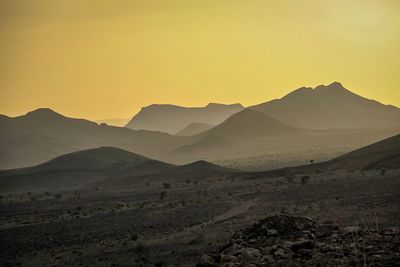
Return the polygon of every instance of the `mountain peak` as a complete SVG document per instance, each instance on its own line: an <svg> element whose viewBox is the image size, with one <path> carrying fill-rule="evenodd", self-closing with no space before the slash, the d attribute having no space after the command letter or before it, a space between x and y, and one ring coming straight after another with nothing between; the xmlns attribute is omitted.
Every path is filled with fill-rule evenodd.
<svg viewBox="0 0 400 267"><path fill-rule="evenodd" d="M320 85L314 88L316 89L313 90L318 91L324 91L328 90L331 91L336 90L334 91L341 90L349 91L339 82L336 81L332 83L326 86L327 85Z"/></svg>
<svg viewBox="0 0 400 267"><path fill-rule="evenodd" d="M38 108L38 109L28 112L24 117L31 117L46 119L46 118L59 117L65 117L49 108Z"/></svg>

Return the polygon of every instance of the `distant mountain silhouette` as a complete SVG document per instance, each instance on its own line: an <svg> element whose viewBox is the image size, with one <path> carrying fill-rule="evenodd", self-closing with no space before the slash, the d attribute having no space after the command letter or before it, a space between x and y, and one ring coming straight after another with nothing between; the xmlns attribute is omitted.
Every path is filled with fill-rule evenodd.
<svg viewBox="0 0 400 267"><path fill-rule="evenodd" d="M39 165L26 168L3 171L0 172L0 191L22 191L55 189L59 190L64 188L77 187L108 178L115 174L148 161L149 159L140 155L116 148L112 147L103 147L99 148L86 150L66 154Z"/></svg>
<svg viewBox="0 0 400 267"><path fill-rule="evenodd" d="M161 161L153 160L149 160L139 164L122 171L116 174L115 176L122 177L142 176L147 175L152 175L156 174L165 173L171 170L175 167L175 165L169 164Z"/></svg>
<svg viewBox="0 0 400 267"><path fill-rule="evenodd" d="M95 122L99 124L104 123L105 123L111 126L115 126L122 127L126 125L130 120L130 118L111 118L109 119L103 119L95 120Z"/></svg>
<svg viewBox="0 0 400 267"><path fill-rule="evenodd" d="M193 135L198 134L205 131L210 129L216 125L213 125L205 123L193 122L195 123L191 123L181 130L176 133L176 135L181 136L189 136Z"/></svg>
<svg viewBox="0 0 400 267"><path fill-rule="evenodd" d="M0 192L42 191L47 190L61 190L75 188L89 185L103 184L114 185L118 184L123 186L144 176L150 176L155 179L162 180L166 177L172 177L188 175L197 177L206 174L215 173L232 172L233 170L216 165L206 161L197 161L186 165L178 166L155 160L127 151L113 147L101 147L66 154L41 164L31 167L0 171Z"/></svg>
<svg viewBox="0 0 400 267"><path fill-rule="evenodd" d="M169 174L173 173L174 174L181 174L192 173L196 174L213 173L219 173L230 172L234 171L234 170L226 168L220 166L203 160L199 160L185 165L175 167L168 172Z"/></svg>
<svg viewBox="0 0 400 267"><path fill-rule="evenodd" d="M28 166L41 163L55 157L70 152L102 146L111 146L118 147L144 154L148 153L152 156L157 156L164 146L179 140L179 137L158 132L146 131L135 131L127 128L102 125L86 120L69 118L64 116L49 109L39 109L22 116L12 118L5 116L0 117L0 169L7 169Z"/></svg>
<svg viewBox="0 0 400 267"><path fill-rule="evenodd" d="M222 123L207 131L198 135L203 137L212 136L217 136L227 140L240 140L264 137L272 137L296 135L308 132L307 130L292 126L285 123L281 122L262 112L250 109L246 109L233 115Z"/></svg>
<svg viewBox="0 0 400 267"><path fill-rule="evenodd" d="M126 127L137 130L141 129L148 130L159 131L174 134L180 131L191 123L204 123L214 125L219 124L231 115L244 109L243 105L237 104L228 105L211 103L204 107L183 107L174 105L160 104L155 104L144 108L137 114L133 118L126 126Z"/></svg>
<svg viewBox="0 0 400 267"><path fill-rule="evenodd" d="M296 90L281 98L257 105L249 108L261 111L281 121L295 126L312 129L355 128L369 128L400 127L400 109L396 107L388 105L384 105L376 101L367 99L353 93L345 88L339 82L335 82L327 86L321 85L316 87L315 89L303 87Z"/></svg>
<svg viewBox="0 0 400 267"><path fill-rule="evenodd" d="M202 151L207 152L207 151L211 152L216 149L222 149L232 144L233 143L226 140L219 136L212 135L208 135L206 136L201 138L193 143L187 145L183 145L177 148L174 152L177 153L188 153Z"/></svg>

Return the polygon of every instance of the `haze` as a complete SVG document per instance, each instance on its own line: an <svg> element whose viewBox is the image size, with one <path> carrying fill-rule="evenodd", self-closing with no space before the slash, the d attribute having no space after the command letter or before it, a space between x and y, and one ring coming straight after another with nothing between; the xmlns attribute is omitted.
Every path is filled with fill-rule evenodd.
<svg viewBox="0 0 400 267"><path fill-rule="evenodd" d="M144 106L154 103L171 103L188 106L202 106L210 102L254 104L279 97L300 86L314 86L339 80L358 94L383 102L400 106L400 81L399 77L400 61L400 5L398 1L222 1L106 1L102 0L90 1L30 1L2 0L0 6L0 113L15 116L39 107L49 107L69 116L93 119L118 118L127 118Z"/></svg>

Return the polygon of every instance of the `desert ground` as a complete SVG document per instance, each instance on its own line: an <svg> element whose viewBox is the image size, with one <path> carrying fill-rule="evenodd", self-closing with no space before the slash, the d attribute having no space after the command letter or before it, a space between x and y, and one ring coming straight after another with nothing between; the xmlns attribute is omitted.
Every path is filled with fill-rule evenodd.
<svg viewBox="0 0 400 267"><path fill-rule="evenodd" d="M400 217L400 170L342 171L285 176L279 176L265 173L231 173L199 175L178 175L175 179L163 180L158 177L145 176L120 183L101 182L78 190L53 192L27 192L1 195L0 212L0 266L194 266L199 265L206 255L230 241L235 233L248 227L269 216L284 215L308 217L321 224L329 223L341 229L347 226L357 226L371 233L378 233L387 228L399 226ZM361 254L345 256L338 266L377 266L370 256L364 258ZM399 260L399 243L397 235L397 250L386 254Z"/></svg>

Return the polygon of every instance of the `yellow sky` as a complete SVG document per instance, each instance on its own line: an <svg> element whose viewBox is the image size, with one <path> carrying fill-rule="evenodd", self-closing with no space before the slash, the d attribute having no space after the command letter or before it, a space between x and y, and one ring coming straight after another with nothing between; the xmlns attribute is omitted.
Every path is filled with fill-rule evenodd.
<svg viewBox="0 0 400 267"><path fill-rule="evenodd" d="M347 88L358 94L389 104L400 106L400 1L394 0L268 0L201 0L195 1L177 0L0 0L0 113L15 116L39 107L49 107L69 116L94 119L132 116L140 107L155 103L170 103L188 106L200 106L210 102L255 104L283 96L291 90L303 86L313 86L339 81Z"/></svg>

